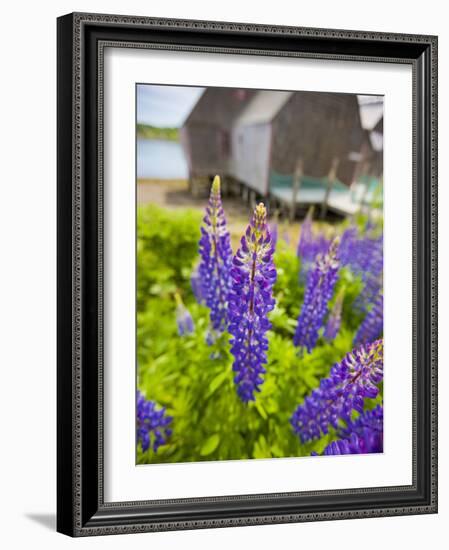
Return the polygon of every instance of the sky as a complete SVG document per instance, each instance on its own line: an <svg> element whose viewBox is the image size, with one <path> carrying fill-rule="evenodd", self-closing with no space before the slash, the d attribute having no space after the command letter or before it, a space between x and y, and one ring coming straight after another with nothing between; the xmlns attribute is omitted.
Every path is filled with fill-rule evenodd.
<svg viewBox="0 0 449 550"><path fill-rule="evenodd" d="M137 123L146 124L158 127L181 127L197 100L205 88L172 86L144 85L137 85Z"/></svg>

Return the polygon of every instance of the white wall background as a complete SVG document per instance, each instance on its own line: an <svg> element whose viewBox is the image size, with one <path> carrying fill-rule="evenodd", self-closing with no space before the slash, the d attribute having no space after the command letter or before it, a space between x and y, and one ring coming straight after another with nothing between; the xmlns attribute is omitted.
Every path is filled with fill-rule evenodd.
<svg viewBox="0 0 449 550"><path fill-rule="evenodd" d="M446 534L449 517L449 447L446 424L449 408L445 393L448 389L449 376L444 354L449 325L447 316L449 268L447 245L449 218L443 207L449 203L449 172L446 160L449 143L448 121L449 73L448 67L449 37L445 2L437 0L397 2L378 0L368 4L355 0L340 2L328 0L312 3L285 0L249 2L230 0L225 2L166 0L160 3L139 0L77 1L61 0L57 2L8 2L2 7L0 131L1 138L0 187L0 377L0 541L5 548L69 548L75 545L79 548L136 548L146 545L152 548L227 548L231 547L342 548L385 549L400 541L401 548L418 549L435 543ZM181 532L73 540L55 533L56 403L55 347L56 319L55 285L56 167L56 16L72 11L85 11L188 18L401 32L438 34L440 63L440 324L440 511L439 515Z"/></svg>

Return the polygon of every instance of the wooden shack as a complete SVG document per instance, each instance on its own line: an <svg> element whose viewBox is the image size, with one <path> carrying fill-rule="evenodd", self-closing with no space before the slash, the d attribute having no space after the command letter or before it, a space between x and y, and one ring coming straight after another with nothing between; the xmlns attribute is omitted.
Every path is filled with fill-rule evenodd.
<svg viewBox="0 0 449 550"><path fill-rule="evenodd" d="M256 92L252 90L228 88L207 88L200 97L181 128L181 140L187 160L191 180L195 178L213 178L216 173L223 175L228 172L230 153L231 130L233 121L245 107Z"/></svg>
<svg viewBox="0 0 449 550"><path fill-rule="evenodd" d="M260 91L253 96L239 116L234 120L231 137L231 152L229 166L229 174L262 196L266 196L268 192L274 140L273 122L278 114L294 94L294 92L276 91Z"/></svg>
<svg viewBox="0 0 449 550"><path fill-rule="evenodd" d="M260 170L257 182L250 181L246 176L247 184L263 195L267 195L273 186L286 185L286 180L281 176L288 176L292 179L299 161L301 161L303 175L312 178L326 178L337 158L336 179L347 185L351 185L357 161L351 160L351 153L360 151L363 135L363 131L361 127L356 96L347 94L306 92L279 92L261 91L250 102L243 114L237 118L233 131L236 137L233 141L233 161L232 169L237 178L244 176L246 160L239 151L239 146L247 141L262 146L258 152L252 147L253 154L264 168Z"/></svg>
<svg viewBox="0 0 449 550"><path fill-rule="evenodd" d="M351 94L301 91L241 90L218 88L208 88L200 98L187 119L182 130L183 143L188 161L191 179L203 175L210 177L217 173L230 177L258 196L273 198L282 204L291 205L293 216L298 203L330 204L334 209L343 213L354 213L358 205L350 204L349 187L360 173L362 167L372 153L372 145L366 129L362 124L357 95Z"/></svg>

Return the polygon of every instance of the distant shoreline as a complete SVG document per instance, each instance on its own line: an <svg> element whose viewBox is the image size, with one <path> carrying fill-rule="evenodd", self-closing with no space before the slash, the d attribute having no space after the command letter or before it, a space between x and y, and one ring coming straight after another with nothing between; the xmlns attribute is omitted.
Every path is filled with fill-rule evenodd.
<svg viewBox="0 0 449 550"><path fill-rule="evenodd" d="M170 141L179 142L179 128L161 128L143 124L137 124L137 137L147 139L157 139Z"/></svg>

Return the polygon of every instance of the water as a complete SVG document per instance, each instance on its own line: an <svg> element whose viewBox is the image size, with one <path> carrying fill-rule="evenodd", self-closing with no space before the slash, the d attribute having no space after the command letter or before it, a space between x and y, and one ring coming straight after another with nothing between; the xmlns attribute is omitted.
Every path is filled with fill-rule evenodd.
<svg viewBox="0 0 449 550"><path fill-rule="evenodd" d="M137 178L170 179L188 179L188 165L181 144L177 142L165 140L137 138Z"/></svg>

